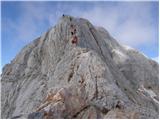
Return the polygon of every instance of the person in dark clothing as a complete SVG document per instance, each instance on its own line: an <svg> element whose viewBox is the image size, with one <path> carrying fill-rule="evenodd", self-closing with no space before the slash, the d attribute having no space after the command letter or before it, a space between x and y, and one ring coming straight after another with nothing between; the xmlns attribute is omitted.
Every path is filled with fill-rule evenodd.
<svg viewBox="0 0 160 120"><path fill-rule="evenodd" d="M72 29L74 27L72 23L70 26Z"/></svg>
<svg viewBox="0 0 160 120"><path fill-rule="evenodd" d="M75 33L71 32L71 36L72 35Z"/></svg>

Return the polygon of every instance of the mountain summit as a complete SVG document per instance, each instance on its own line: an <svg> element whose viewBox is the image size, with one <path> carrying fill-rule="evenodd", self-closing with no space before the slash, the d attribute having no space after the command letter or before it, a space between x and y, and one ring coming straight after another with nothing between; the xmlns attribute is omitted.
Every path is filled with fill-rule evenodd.
<svg viewBox="0 0 160 120"><path fill-rule="evenodd" d="M17 56L8 64L3 68L1 84L2 89L1 96L2 118L50 118L96 118L158 118L159 91L158 70L159 64L148 58L136 50L132 48L119 44L103 27L94 27L88 20L81 18L76 18L69 16L63 15L60 19L57 25L56 25L47 32L23 48Z"/></svg>

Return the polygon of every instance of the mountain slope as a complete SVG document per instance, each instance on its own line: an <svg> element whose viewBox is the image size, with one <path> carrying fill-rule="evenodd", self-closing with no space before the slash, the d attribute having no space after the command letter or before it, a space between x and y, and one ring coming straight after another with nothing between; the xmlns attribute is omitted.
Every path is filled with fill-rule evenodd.
<svg viewBox="0 0 160 120"><path fill-rule="evenodd" d="M70 16L62 16L57 25L52 28L46 33L28 45L24 47L11 63L6 65L3 69L2 76L2 118L79 118L158 118L158 100L159 96L158 85L158 65L155 61L151 60L140 53L138 51L128 47L120 45L104 28L98 27L94 27L88 20L80 18L74 18Z"/></svg>

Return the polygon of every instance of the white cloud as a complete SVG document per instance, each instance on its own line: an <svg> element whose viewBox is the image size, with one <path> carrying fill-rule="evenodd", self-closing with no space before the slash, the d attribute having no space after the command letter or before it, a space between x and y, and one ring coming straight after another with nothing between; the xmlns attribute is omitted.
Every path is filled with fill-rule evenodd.
<svg viewBox="0 0 160 120"><path fill-rule="evenodd" d="M75 15L83 17L88 19L95 25L102 26L106 28L115 38L124 44L131 45L129 46L135 47L140 46L146 44L155 44L156 41L157 43L158 37L157 35L156 37L156 33L158 30L158 26L156 30L154 26L153 25L153 19L152 14L153 14L151 10L152 8L151 4L147 2L136 2L138 3L130 2L122 2L111 6L107 6L107 4L102 6L95 5L95 7L93 9L87 10L84 12L76 10L72 10Z"/></svg>
<svg viewBox="0 0 160 120"><path fill-rule="evenodd" d="M22 4L22 13L23 13L20 17L17 23L13 22L14 21L9 21L9 24L12 29L16 34L16 37L19 42L19 40L26 41L30 41L37 37L37 34L41 35L40 34L42 33L39 33L39 29L43 29L40 27L47 22L50 26L54 25L58 18L64 13L68 13L75 16L82 17L89 19L94 25L99 26L103 26L107 30L119 41L130 46L135 47L140 46L146 44L154 44L156 43L158 39L156 35L157 29L154 28L152 24L152 13L151 11L152 7L150 3L151 2L119 2L113 5L107 4L108 3L114 3L112 2L104 2L104 5L100 5L93 2L94 6L85 10L81 10L79 7L73 6L69 3L68 5L60 3L55 6L51 7L47 7L47 3L41 2L36 3L31 2L30 4Z"/></svg>

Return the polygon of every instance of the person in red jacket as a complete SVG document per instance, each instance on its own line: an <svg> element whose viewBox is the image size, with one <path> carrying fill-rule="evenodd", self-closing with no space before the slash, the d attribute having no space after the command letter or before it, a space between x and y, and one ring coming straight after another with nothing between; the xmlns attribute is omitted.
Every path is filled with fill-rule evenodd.
<svg viewBox="0 0 160 120"><path fill-rule="evenodd" d="M72 44L77 44L78 40L78 37L76 36L74 36L72 40Z"/></svg>

